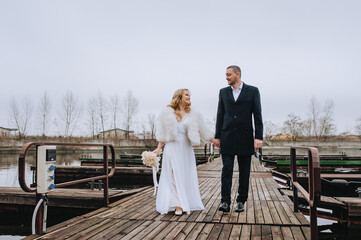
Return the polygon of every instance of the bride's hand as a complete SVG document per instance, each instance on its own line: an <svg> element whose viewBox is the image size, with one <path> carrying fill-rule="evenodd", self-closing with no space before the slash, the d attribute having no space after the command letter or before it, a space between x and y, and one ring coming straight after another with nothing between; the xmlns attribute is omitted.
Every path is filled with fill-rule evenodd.
<svg viewBox="0 0 361 240"><path fill-rule="evenodd" d="M161 148L158 148L154 150L153 153L154 153L158 156L161 152Z"/></svg>
<svg viewBox="0 0 361 240"><path fill-rule="evenodd" d="M158 141L158 145L157 148L152 152L155 153L157 155L159 155L161 153L162 149L162 148L165 144L165 143L160 141L159 143Z"/></svg>

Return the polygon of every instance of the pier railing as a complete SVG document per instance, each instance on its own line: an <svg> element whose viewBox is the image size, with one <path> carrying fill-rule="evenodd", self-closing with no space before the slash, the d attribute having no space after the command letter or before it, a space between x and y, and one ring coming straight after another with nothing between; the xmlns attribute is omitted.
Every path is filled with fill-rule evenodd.
<svg viewBox="0 0 361 240"><path fill-rule="evenodd" d="M116 163L115 158L115 152L114 147L110 144L97 144L77 143L73 143L39 142L31 142L24 145L20 151L19 158L19 183L22 189L26 192L36 192L36 188L29 188L25 180L25 172L26 154L32 145L33 146L80 146L103 147L103 175L77 180L66 182L56 184L56 188L63 187L76 184L87 182L94 180L105 179L104 188L104 204L107 206L109 203L109 191L108 193L109 183L108 178L114 175ZM111 168L110 172L108 174L108 149L110 149L112 157Z"/></svg>
<svg viewBox="0 0 361 240"><path fill-rule="evenodd" d="M114 175L116 163L115 152L114 147L110 144L98 144L76 143L65 143L43 142L31 142L24 145L20 151L19 158L19 183L22 189L26 192L36 192L36 200L38 203L34 212L33 219L33 233L42 234L46 231L46 215L47 203L45 209L43 205L39 208L38 208L42 202L44 195L37 192L37 188L32 188L28 187L25 178L25 172L26 154L31 146L80 146L103 147L103 175L87 178L66 182L56 184L56 188L87 182L94 180L106 179L105 180L103 192L104 194L104 205L108 207L109 201L109 177L112 177ZM110 149L112 157L111 168L110 173L108 167L108 150ZM38 171L38 164L36 164L36 171ZM41 209L38 212L37 209Z"/></svg>
<svg viewBox="0 0 361 240"><path fill-rule="evenodd" d="M204 160L208 162L209 162L213 161L215 156L214 145L211 143L206 143L204 146Z"/></svg>
<svg viewBox="0 0 361 240"><path fill-rule="evenodd" d="M290 151L291 159L291 177L293 189L293 196L294 210L296 213L299 209L298 204L298 191L302 193L309 204L310 227L311 239L314 240L318 239L317 213L317 206L320 201L321 191L320 165L318 149L311 147L291 147ZM308 192L304 189L298 181L297 176L296 154L296 150L306 150L308 153Z"/></svg>

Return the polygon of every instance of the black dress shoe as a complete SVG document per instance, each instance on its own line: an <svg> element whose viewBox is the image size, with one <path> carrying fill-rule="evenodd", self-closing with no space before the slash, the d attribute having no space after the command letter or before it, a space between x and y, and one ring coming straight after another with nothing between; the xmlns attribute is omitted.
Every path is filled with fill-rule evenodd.
<svg viewBox="0 0 361 240"><path fill-rule="evenodd" d="M219 208L219 211L228 212L230 212L230 207L228 203L225 202L221 203L221 204Z"/></svg>
<svg viewBox="0 0 361 240"><path fill-rule="evenodd" d="M238 202L236 206L236 210L234 211L239 212L243 212L244 210L244 204L242 202Z"/></svg>

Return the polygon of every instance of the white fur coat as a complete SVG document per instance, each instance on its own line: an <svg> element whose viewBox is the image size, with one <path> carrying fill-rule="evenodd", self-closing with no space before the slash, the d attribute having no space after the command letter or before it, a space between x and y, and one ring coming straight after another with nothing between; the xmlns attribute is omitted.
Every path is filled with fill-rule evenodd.
<svg viewBox="0 0 361 240"><path fill-rule="evenodd" d="M158 141L165 142L174 142L177 138L177 120L173 108L169 107L162 111L158 118L157 122L156 131L156 137ZM198 146L202 141L206 142L213 138L213 133L207 128L202 116L197 112L190 110L188 117L188 125L187 136L193 146Z"/></svg>

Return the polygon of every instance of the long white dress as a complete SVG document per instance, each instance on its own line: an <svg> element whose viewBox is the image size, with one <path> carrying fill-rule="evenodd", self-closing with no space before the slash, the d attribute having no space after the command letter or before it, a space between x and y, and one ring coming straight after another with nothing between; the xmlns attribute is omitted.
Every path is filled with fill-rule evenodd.
<svg viewBox="0 0 361 240"><path fill-rule="evenodd" d="M177 140L174 142L169 142L165 144L163 155L161 172L156 201L156 209L159 213L164 214L168 213L170 211L174 211L177 206L181 207L186 214L190 214L190 211L200 210L204 209L199 190L195 155L191 144L188 139L186 134L187 130L187 126L188 114L183 117L182 121L177 123Z"/></svg>

